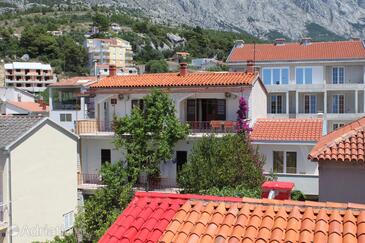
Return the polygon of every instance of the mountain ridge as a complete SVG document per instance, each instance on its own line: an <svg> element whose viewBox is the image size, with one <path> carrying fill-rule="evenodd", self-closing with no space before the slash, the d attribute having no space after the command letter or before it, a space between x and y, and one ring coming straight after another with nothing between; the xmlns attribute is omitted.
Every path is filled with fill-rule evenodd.
<svg viewBox="0 0 365 243"><path fill-rule="evenodd" d="M224 0L91 0L81 1L69 0L55 1L51 0L45 1L36 0L30 1L25 0L11 1L6 1L16 5L18 7L24 9L35 4L41 4L51 6L66 4L70 5L81 4L92 7L94 5L142 11L148 17L159 22L193 25L197 25L206 28L234 31L245 31L260 38L271 39L281 36L287 37L293 40L297 40L305 36L310 36L317 40L341 39L355 37L365 38L365 0L289 0L285 1L277 0L232 0L228 1Z"/></svg>

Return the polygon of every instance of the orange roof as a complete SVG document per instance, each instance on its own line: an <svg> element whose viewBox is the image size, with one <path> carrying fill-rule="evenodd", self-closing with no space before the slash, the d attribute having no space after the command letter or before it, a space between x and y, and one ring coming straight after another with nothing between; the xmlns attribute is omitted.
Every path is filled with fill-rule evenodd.
<svg viewBox="0 0 365 243"><path fill-rule="evenodd" d="M365 142L365 116L344 126L328 134L320 139L316 145L309 154L308 158L315 161L332 160L351 162L365 162L365 150L364 146Z"/></svg>
<svg viewBox="0 0 365 243"><path fill-rule="evenodd" d="M146 242L150 243L191 242L243 243L248 242L329 242L333 243L342 242L365 242L365 205L358 204L324 203L307 201L303 202L287 200L281 201L277 200L223 197L176 194L137 192L135 197L122 214L99 241L100 243L109 242Z"/></svg>
<svg viewBox="0 0 365 243"><path fill-rule="evenodd" d="M10 101L6 101L6 102L19 108L30 112L48 112L49 110L49 106L46 106L46 107L45 111L40 104L35 102L26 102Z"/></svg>
<svg viewBox="0 0 365 243"><path fill-rule="evenodd" d="M319 60L342 59L365 59L365 49L362 40L352 40L350 41L324 42L313 42L309 45L305 45L298 43L285 43L284 45L266 44L256 44L256 47L252 44L244 44L244 46L240 48L234 48L228 58L227 62L245 62L249 60L264 61L280 61L303 60Z"/></svg>
<svg viewBox="0 0 365 243"><path fill-rule="evenodd" d="M180 74L174 73L145 74L107 77L97 83L90 86L93 88L113 88L117 87L130 88L155 87L177 87L182 86L186 87L193 86L229 86L248 85L252 85L257 78L257 74L252 73L234 72L205 72L201 73L189 73L184 76L180 76Z"/></svg>
<svg viewBox="0 0 365 243"><path fill-rule="evenodd" d="M319 140L322 135L323 128L322 123L323 125L322 119L295 119L286 118L282 119L258 119L254 125L253 130L251 134L251 139L254 141L310 141L314 142Z"/></svg>
<svg viewBox="0 0 365 243"><path fill-rule="evenodd" d="M80 77L75 77L64 79L60 81L49 85L49 87L54 87L71 86L86 86L91 84L97 81L97 77L93 76L78 76Z"/></svg>

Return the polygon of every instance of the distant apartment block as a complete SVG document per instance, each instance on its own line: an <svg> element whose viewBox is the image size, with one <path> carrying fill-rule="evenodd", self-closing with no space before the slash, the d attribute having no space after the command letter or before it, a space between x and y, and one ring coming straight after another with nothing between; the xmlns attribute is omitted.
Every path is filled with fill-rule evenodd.
<svg viewBox="0 0 365 243"><path fill-rule="evenodd" d="M15 62L11 63L4 64L5 72L5 87L15 87L34 93L42 92L46 89L48 85L56 82L56 78L53 73L51 66L48 64L37 63L31 62Z"/></svg>
<svg viewBox="0 0 365 243"><path fill-rule="evenodd" d="M305 38L299 43L285 43L285 39L277 39L273 44L247 44L242 41L237 41L227 61L231 71L237 71L254 70L258 71L269 93L267 104L268 117L275 118L307 118L323 116L326 131L332 131L351 121L363 116L365 111L365 51L364 42L360 40L355 40L331 42L312 42L310 38Z"/></svg>
<svg viewBox="0 0 365 243"><path fill-rule="evenodd" d="M123 68L127 67L132 66L133 62L133 53L132 48L129 42L118 38L112 38L110 39L86 39L85 46L88 51L88 56L90 72L93 75L99 75L99 72L104 69L102 65L114 65L118 68Z"/></svg>

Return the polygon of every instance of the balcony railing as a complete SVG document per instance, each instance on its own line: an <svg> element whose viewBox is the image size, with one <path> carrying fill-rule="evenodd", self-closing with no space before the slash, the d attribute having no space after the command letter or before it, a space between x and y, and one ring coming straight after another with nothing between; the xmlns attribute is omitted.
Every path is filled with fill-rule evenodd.
<svg viewBox="0 0 365 243"><path fill-rule="evenodd" d="M76 120L76 125L75 130L77 134L94 134L106 132L114 132L114 127L113 122L107 122L95 120L78 120L77 122Z"/></svg>
<svg viewBox="0 0 365 243"><path fill-rule="evenodd" d="M232 133L236 131L236 122L232 121L223 121L215 120L213 121L187 121L186 123L188 124L189 128L192 133Z"/></svg>
<svg viewBox="0 0 365 243"><path fill-rule="evenodd" d="M175 178L163 177L158 177L150 178L147 180L148 179L144 176L145 177L141 177L137 182L135 186L138 189L148 191L165 190L172 189L176 189L177 187L176 179Z"/></svg>
<svg viewBox="0 0 365 243"><path fill-rule="evenodd" d="M100 174L93 174L83 173L79 173L78 176L78 183L79 185L86 184L99 185L103 185L102 181L101 176Z"/></svg>

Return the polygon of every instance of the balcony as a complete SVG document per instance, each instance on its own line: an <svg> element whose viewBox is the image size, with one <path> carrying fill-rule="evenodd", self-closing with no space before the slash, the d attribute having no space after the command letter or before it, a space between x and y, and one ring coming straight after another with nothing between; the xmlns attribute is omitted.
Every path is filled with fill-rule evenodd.
<svg viewBox="0 0 365 243"><path fill-rule="evenodd" d="M176 180L175 178L164 177L160 177L150 178L147 180L146 176L141 176L138 180L134 186L134 189L138 191L168 191L170 192L174 191L178 191ZM84 190L95 190L104 186L101 175L96 173L78 173L78 188Z"/></svg>
<svg viewBox="0 0 365 243"><path fill-rule="evenodd" d="M114 133L114 129L113 122L107 122L95 120L77 120L76 123L75 128L76 134L81 135L113 135Z"/></svg>
<svg viewBox="0 0 365 243"><path fill-rule="evenodd" d="M236 130L236 122L232 121L226 121L214 120L212 121L187 121L186 123L189 127L190 132L193 133L234 133Z"/></svg>

